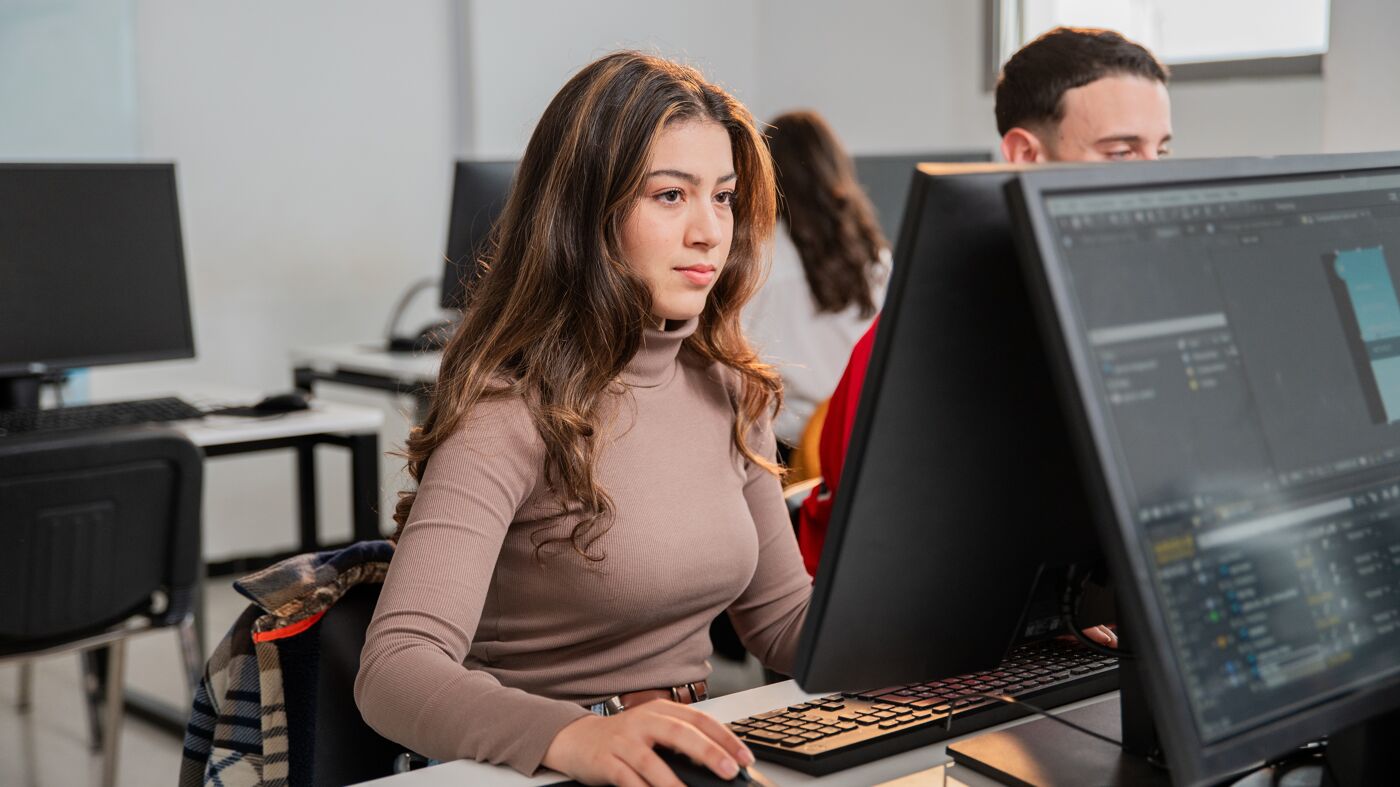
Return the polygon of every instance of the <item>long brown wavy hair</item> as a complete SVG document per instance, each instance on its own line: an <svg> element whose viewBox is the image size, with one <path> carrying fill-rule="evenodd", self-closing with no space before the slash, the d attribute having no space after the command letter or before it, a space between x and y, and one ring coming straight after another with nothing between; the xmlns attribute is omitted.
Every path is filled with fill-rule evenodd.
<svg viewBox="0 0 1400 787"><path fill-rule="evenodd" d="M582 514L567 537L536 538L536 554L548 543L568 541L584 558L602 560L589 549L607 529L614 505L596 477L606 397L621 390L618 377L641 347L644 328L654 323L650 289L621 256L621 227L643 192L654 141L668 124L697 120L717 122L729 132L737 179L730 255L683 350L733 371L734 444L743 456L776 474L780 468L747 444L750 429L780 405L781 386L777 372L759 360L742 333L739 313L767 273L761 254L772 234L776 212L772 164L762 138L744 106L692 68L639 52L621 51L590 63L564 85L544 112L529 141L476 282L466 294L463 320L446 346L427 416L409 435L404 452L410 477L419 483L433 451L459 428L478 402L491 398L521 396L545 446L545 477L564 510L575 506ZM397 540L406 523L417 492L405 491L396 506Z"/></svg>
<svg viewBox="0 0 1400 787"><path fill-rule="evenodd" d="M815 112L803 110L782 114L772 121L766 135L775 166L779 196L779 210L801 259L808 285L819 312L839 313L855 303L862 318L872 317L876 309L872 287L880 269L880 253L887 245L870 202L856 178L854 164L825 120Z"/></svg>

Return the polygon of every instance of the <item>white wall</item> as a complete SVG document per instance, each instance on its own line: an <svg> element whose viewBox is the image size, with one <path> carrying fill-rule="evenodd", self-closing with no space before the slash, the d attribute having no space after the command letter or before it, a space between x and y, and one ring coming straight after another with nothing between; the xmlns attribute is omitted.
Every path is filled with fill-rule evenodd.
<svg viewBox="0 0 1400 787"><path fill-rule="evenodd" d="M1400 30L1400 4L1392 0L1333 0L1331 31L1332 50L1325 64L1326 93L1324 104L1324 141L1327 152L1400 149L1400 94L1396 90L1395 77L1400 71L1400 49L1396 45L1396 35Z"/></svg>
<svg viewBox="0 0 1400 787"><path fill-rule="evenodd" d="M468 126L462 130L463 151L482 159L520 156L536 121L555 93L574 72L597 57L620 48L639 48L695 65L747 103L758 100L757 54L760 46L753 23L753 4L744 0L718 0L707 3L638 2L634 0L525 0L521 1L465 0L469 15L465 21L467 49L464 65L470 86L463 92L470 105L465 113Z"/></svg>
<svg viewBox="0 0 1400 787"><path fill-rule="evenodd" d="M366 0L303 0L296 2L187 3L182 0L140 0L136 25L140 155L176 161L198 356L197 361L93 370L92 389L97 397L177 389L184 381L208 381L267 391L291 387L289 347L378 338L394 300L411 280L440 273L455 127L452 8L447 1L392 4ZM295 545L292 458L287 452L209 462L206 489L206 554L215 556ZM322 538L348 537L348 466L337 449L322 451ZM384 395L334 393L386 406L394 418L384 437L400 443L406 430ZM394 486L400 461L384 460L386 486Z"/></svg>
<svg viewBox="0 0 1400 787"><path fill-rule="evenodd" d="M950 148L992 148L997 141L991 98L983 89L983 4L958 0L886 0L851 4L840 0L764 0L756 5L758 21L760 99L752 108L762 120L798 106L815 109L827 117L852 153L897 152Z"/></svg>

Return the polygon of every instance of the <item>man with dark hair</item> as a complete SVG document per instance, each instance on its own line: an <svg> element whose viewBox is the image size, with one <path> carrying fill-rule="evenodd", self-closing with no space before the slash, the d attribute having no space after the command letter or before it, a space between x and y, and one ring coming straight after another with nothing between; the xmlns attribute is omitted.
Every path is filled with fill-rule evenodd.
<svg viewBox="0 0 1400 787"><path fill-rule="evenodd" d="M1147 49L1110 30L1060 27L1045 33L1018 51L1004 66L995 91L995 111L1004 159L1014 163L1038 163L1048 161L1081 161L1155 159L1167 154L1171 133L1170 104L1166 88L1168 72Z"/></svg>

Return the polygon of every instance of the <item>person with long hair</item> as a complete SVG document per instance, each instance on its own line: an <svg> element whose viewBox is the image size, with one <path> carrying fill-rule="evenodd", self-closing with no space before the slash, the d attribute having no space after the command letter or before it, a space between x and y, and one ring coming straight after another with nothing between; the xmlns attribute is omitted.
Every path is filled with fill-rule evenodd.
<svg viewBox="0 0 1400 787"><path fill-rule="evenodd" d="M783 379L785 409L778 414L774 428L779 439L795 447L808 420L836 386L853 346L868 327L882 303L891 258L872 205L856 178L854 163L827 122L813 110L787 112L772 120L766 136L774 162L779 198L780 225L775 235L771 272L764 287L745 310L745 327L764 359L776 365Z"/></svg>
<svg viewBox="0 0 1400 787"><path fill-rule="evenodd" d="M747 109L692 68L631 51L601 57L570 79L548 105L530 138L481 277L469 292L463 320L445 349L428 413L406 442L407 471L417 485L396 506L397 546L363 650L355 697L367 722L381 734L435 759L467 758L508 765L528 774L545 765L586 783L679 784L652 747L676 750L728 779L754 757L722 723L686 705L705 696L710 620L727 611L746 647L771 669L789 671L811 594L781 492L770 418L781 398L780 378L748 347L739 313L759 285L775 216L772 163Z"/></svg>

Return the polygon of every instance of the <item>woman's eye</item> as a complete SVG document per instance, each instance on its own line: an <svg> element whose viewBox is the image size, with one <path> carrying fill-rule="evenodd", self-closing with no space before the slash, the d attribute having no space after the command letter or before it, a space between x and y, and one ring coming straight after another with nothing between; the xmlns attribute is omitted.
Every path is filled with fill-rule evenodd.
<svg viewBox="0 0 1400 787"><path fill-rule="evenodd" d="M677 204L682 200L683 194L680 189L669 189L656 195L656 199L661 202L667 204Z"/></svg>
<svg viewBox="0 0 1400 787"><path fill-rule="evenodd" d="M737 198L735 191L725 191L718 194L715 198L718 203L731 207L733 207Z"/></svg>

